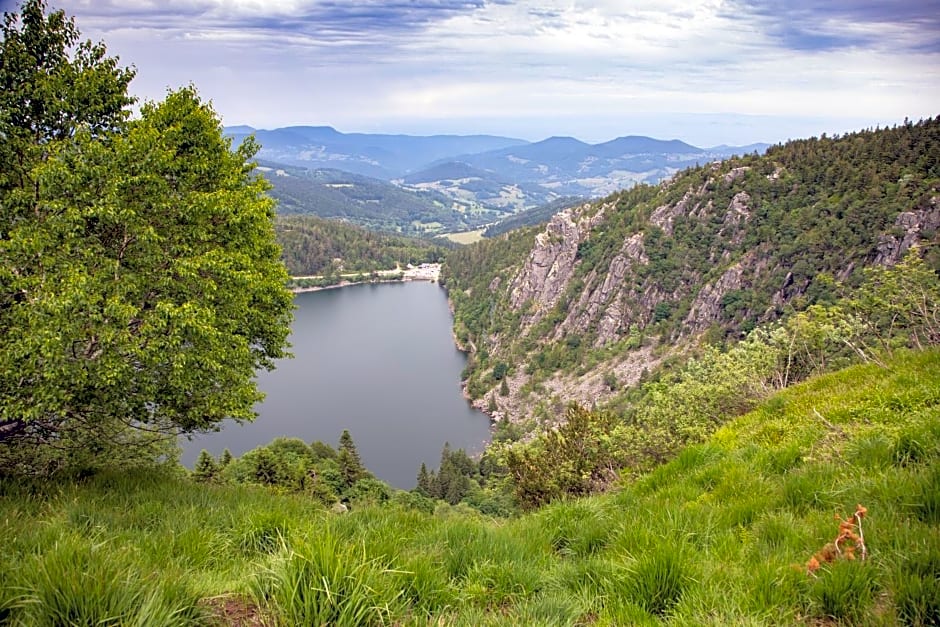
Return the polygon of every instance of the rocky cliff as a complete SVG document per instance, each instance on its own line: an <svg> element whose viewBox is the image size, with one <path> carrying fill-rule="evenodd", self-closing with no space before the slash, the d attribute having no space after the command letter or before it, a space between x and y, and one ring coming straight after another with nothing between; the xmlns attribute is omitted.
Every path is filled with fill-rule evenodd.
<svg viewBox="0 0 940 627"><path fill-rule="evenodd" d="M940 118L912 125L833 138L805 140L771 148L764 157L751 156L691 169L656 187L643 186L558 213L542 229L506 237L505 243L490 242L488 263L466 264L459 253L445 265L445 283L466 289L455 302L456 321L479 348L468 369L467 390L480 406L500 418L552 420L569 399L586 404L602 403L617 390L636 383L664 359L701 341L734 341L755 326L817 302L828 302L840 280L848 288L870 264L896 264L914 245L929 253L940 240ZM487 291L471 288L476 281L487 285ZM493 367L500 362L500 376L494 376Z"/></svg>

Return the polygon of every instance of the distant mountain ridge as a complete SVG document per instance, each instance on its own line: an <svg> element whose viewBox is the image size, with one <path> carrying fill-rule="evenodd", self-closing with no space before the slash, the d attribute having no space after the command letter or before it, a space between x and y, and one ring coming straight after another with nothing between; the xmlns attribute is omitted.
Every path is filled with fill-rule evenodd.
<svg viewBox="0 0 940 627"><path fill-rule="evenodd" d="M422 136L385 134L343 133L329 126L296 126L267 130L242 125L225 128L236 144L252 133L262 146L259 157L268 161L314 170L323 169L338 170L382 180L419 195L433 193L447 198L458 207L472 207L500 213L513 213L545 204L566 196L597 197L641 183L657 183L688 167L722 159L735 154L763 153L768 144L753 144L743 147L725 146L699 148L677 139L663 140L637 135L628 135L597 144L590 144L572 137L553 136L538 142L491 135L444 135ZM462 220L466 224L479 224L479 219ZM323 213L309 207L308 213Z"/></svg>
<svg viewBox="0 0 940 627"><path fill-rule="evenodd" d="M226 127L225 132L237 142L253 132L262 147L260 157L275 162L309 168L334 168L387 180L421 169L434 162L462 154L474 154L529 143L522 139L484 135L443 135L423 136L353 133L345 134L329 126L294 126L269 130L253 128L249 126Z"/></svg>

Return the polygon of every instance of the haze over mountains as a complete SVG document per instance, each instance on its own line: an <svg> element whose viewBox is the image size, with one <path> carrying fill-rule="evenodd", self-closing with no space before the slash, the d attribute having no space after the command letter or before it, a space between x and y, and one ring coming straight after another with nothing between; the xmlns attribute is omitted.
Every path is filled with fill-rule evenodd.
<svg viewBox="0 0 940 627"><path fill-rule="evenodd" d="M640 183L656 183L687 167L717 160L736 154L762 153L769 144L700 148L678 140L662 140L641 136L626 136L594 145L569 137L553 137L534 143L515 138L484 135L447 135L425 136L343 133L329 127L300 126L261 131L247 126L227 127L226 132L237 143L253 132L262 147L258 156L277 172L278 163L294 167L281 169L281 176L268 175L275 187L274 194L289 205L292 212L317 213L326 217L342 217L375 227L375 219L357 220L356 205L381 203L385 195L400 198L402 191L414 194L416 204L426 209L397 224L401 231L427 232L474 228L531 207L535 207L566 196L596 197ZM323 214L314 199L319 194L311 188L329 180L330 210ZM337 211L336 197L349 197L344 210ZM317 171L327 169L333 171L327 178ZM351 173L347 181L337 171Z"/></svg>

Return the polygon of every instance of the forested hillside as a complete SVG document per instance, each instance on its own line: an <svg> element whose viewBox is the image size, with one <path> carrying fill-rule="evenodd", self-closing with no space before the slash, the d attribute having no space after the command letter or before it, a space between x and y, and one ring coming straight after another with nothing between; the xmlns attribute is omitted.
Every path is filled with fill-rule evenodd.
<svg viewBox="0 0 940 627"><path fill-rule="evenodd" d="M564 209L586 202L585 198L569 197L560 198L553 201L515 214L501 220L495 224L487 227L483 233L484 237L494 237L507 233L512 230L527 226L531 226L548 222L554 215Z"/></svg>
<svg viewBox="0 0 940 627"><path fill-rule="evenodd" d="M279 216L275 222L277 240L282 248L282 257L291 276L334 275L392 269L408 264L435 263L441 260L447 248L454 248L453 244L445 240L433 241L373 231L338 221L319 218L314 216Z"/></svg>
<svg viewBox="0 0 940 627"><path fill-rule="evenodd" d="M545 229L516 232L454 252L445 264L443 277L455 306L456 337L471 351L467 390L484 410L498 404L500 413L521 420L536 410L558 417L566 401L602 402L701 342L717 345L740 338L759 325L817 305L829 304L861 283L866 267L896 264L913 247L934 271L940 268L940 122L939 118L836 137L811 138L773 147L763 156L750 155L686 170L658 186L642 185L557 214Z"/></svg>
<svg viewBox="0 0 940 627"><path fill-rule="evenodd" d="M262 161L259 169L272 187L270 194L279 201L278 210L279 215L310 215L341 220L374 229L413 235L432 234L442 232L468 230L503 217L507 210L485 208L470 197L459 201L448 197L432 189L404 189L384 181L335 169L309 169Z"/></svg>

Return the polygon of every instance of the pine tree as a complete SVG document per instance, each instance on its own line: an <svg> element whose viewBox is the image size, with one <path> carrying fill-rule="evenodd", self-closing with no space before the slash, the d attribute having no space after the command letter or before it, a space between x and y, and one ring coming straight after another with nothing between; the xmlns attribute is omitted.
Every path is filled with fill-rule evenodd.
<svg viewBox="0 0 940 627"><path fill-rule="evenodd" d="M218 465L213 457L207 450L203 449L200 453L195 464L192 476L194 480L207 483L213 481L219 469Z"/></svg>
<svg viewBox="0 0 940 627"><path fill-rule="evenodd" d="M360 479L365 477L369 474L364 467L352 438L348 430L344 430L339 440L339 451L338 460L343 477L347 486L351 486Z"/></svg>
<svg viewBox="0 0 940 627"><path fill-rule="evenodd" d="M500 386L499 393L502 396L508 396L510 392L506 378L502 378Z"/></svg>
<svg viewBox="0 0 940 627"><path fill-rule="evenodd" d="M417 485L416 490L422 495L428 497L432 496L432 487L431 478L429 474L425 463L422 463L419 470L417 478Z"/></svg>
<svg viewBox="0 0 940 627"><path fill-rule="evenodd" d="M220 469L224 468L230 464L233 460L233 456L229 449L225 448L222 453L219 460L219 465Z"/></svg>

